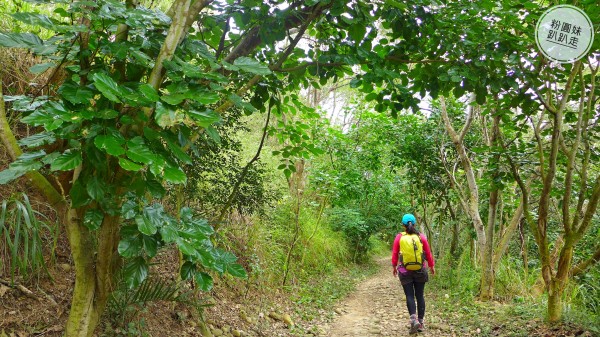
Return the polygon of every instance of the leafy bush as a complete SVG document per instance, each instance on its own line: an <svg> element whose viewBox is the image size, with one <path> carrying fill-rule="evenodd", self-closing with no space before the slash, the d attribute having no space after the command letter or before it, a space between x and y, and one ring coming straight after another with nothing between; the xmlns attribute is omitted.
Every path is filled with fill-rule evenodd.
<svg viewBox="0 0 600 337"><path fill-rule="evenodd" d="M354 209L346 208L336 208L331 211L330 218L330 223L333 230L343 232L347 239L355 262L364 260L370 247L369 239L375 228L370 227L360 212Z"/></svg>

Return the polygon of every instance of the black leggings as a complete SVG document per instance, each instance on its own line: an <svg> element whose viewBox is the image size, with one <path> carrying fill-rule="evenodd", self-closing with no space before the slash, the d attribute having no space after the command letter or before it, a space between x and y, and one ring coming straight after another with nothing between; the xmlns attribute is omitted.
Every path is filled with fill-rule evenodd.
<svg viewBox="0 0 600 337"><path fill-rule="evenodd" d="M407 307L410 315L414 315L416 312L416 307L418 307L418 318L423 320L425 312L425 305L424 292L425 282L413 282L402 286L406 297ZM416 297L416 306L415 303L415 295Z"/></svg>

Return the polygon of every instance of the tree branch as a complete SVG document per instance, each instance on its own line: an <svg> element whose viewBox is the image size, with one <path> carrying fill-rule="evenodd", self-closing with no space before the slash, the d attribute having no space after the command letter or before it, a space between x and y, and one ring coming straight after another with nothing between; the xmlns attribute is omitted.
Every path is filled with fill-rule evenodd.
<svg viewBox="0 0 600 337"><path fill-rule="evenodd" d="M600 247L599 245L596 249L596 250L592 256L588 259L579 263L572 268L571 271L572 276L577 276L582 274L590 267L594 265L600 261Z"/></svg>
<svg viewBox="0 0 600 337"><path fill-rule="evenodd" d="M218 219L215 225L215 231L221 223L226 213L230 208L233 202L233 200L237 194L240 186L248 172L252 164L259 159L266 137L268 133L268 127L270 119L272 105L269 104L265 125L263 130L263 134L256 153L254 157L246 164L234 186L232 191L228 198L228 199L221 211Z"/></svg>

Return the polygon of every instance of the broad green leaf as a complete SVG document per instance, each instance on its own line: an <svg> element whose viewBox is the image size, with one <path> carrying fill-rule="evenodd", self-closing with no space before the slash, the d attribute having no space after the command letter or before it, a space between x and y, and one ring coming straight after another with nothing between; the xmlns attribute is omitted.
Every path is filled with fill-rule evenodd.
<svg viewBox="0 0 600 337"><path fill-rule="evenodd" d="M133 162L125 158L121 157L119 157L119 165L124 169L128 171L137 171L141 170L144 166Z"/></svg>
<svg viewBox="0 0 600 337"><path fill-rule="evenodd" d="M216 263L215 258L212 252L206 249L202 249L198 251L198 258L200 262L203 266L214 270L220 272L218 273L223 273L224 271L224 265L220 263Z"/></svg>
<svg viewBox="0 0 600 337"><path fill-rule="evenodd" d="M218 132L213 126L209 126L209 127L205 129L207 134L211 139L217 143L219 143L222 141Z"/></svg>
<svg viewBox="0 0 600 337"><path fill-rule="evenodd" d="M186 183L187 179L185 173L180 169L181 168L168 166L164 168L164 178L169 182L176 184Z"/></svg>
<svg viewBox="0 0 600 337"><path fill-rule="evenodd" d="M185 261L180 270L180 275L182 280L188 280L195 276L196 270L196 265L193 263L189 261Z"/></svg>
<svg viewBox="0 0 600 337"><path fill-rule="evenodd" d="M178 236L175 241L180 251L185 255L193 257L196 257L198 252L197 249L194 244L185 239L182 238Z"/></svg>
<svg viewBox="0 0 600 337"><path fill-rule="evenodd" d="M149 269L148 265L146 261L143 257L138 256L126 264L123 270L123 276L128 287L131 289L138 287L148 276Z"/></svg>
<svg viewBox="0 0 600 337"><path fill-rule="evenodd" d="M190 99L198 103L206 105L213 104L218 102L220 98L219 95L215 92L213 91L199 90L192 92L192 93L189 98Z"/></svg>
<svg viewBox="0 0 600 337"><path fill-rule="evenodd" d="M19 12L10 14L13 18L26 24L33 26L39 26L49 30L55 30L55 25L47 16L40 14L36 13L24 12Z"/></svg>
<svg viewBox="0 0 600 337"><path fill-rule="evenodd" d="M165 138L166 141L169 149L171 150L171 154L176 158L183 163L188 165L192 164L192 160L191 159L176 142L169 138Z"/></svg>
<svg viewBox="0 0 600 337"><path fill-rule="evenodd" d="M123 218L129 220L129 219L133 219L136 215L138 211L138 206L135 201L131 200L126 200L123 204L121 208L121 214Z"/></svg>
<svg viewBox="0 0 600 337"><path fill-rule="evenodd" d="M123 237L119 243L118 247L118 251L120 255L126 258L130 258L133 257L138 256L142 253L143 242L139 236L140 235L134 235L132 236L127 236Z"/></svg>
<svg viewBox="0 0 600 337"><path fill-rule="evenodd" d="M23 154L19 156L16 160L9 165L9 169L14 170L14 172L20 173L19 176L20 176L28 172L40 169L42 165L39 161L39 159L45 156L45 151L41 150L40 151L23 153Z"/></svg>
<svg viewBox="0 0 600 337"><path fill-rule="evenodd" d="M104 218L104 213L101 211L97 209L88 209L84 215L84 219L83 223L88 229L92 230L96 230L100 228L103 220Z"/></svg>
<svg viewBox="0 0 600 337"><path fill-rule="evenodd" d="M239 71L240 69L240 68L236 66L225 61L222 61L222 65L224 69L231 71Z"/></svg>
<svg viewBox="0 0 600 337"><path fill-rule="evenodd" d="M54 161L51 165L51 171L66 171L74 169L79 166L82 162L82 156L80 150L75 150L71 149L66 151Z"/></svg>
<svg viewBox="0 0 600 337"><path fill-rule="evenodd" d="M123 93L119 87L118 83L115 81L108 75L104 73L96 73L92 75L92 79L96 88L109 100L116 103L120 103L121 101L120 97Z"/></svg>
<svg viewBox="0 0 600 337"><path fill-rule="evenodd" d="M87 205L91 200L85 188L81 182L78 179L73 185L69 193L71 198L72 208L78 208L82 206Z"/></svg>
<svg viewBox="0 0 600 337"><path fill-rule="evenodd" d="M186 111L190 117L196 121L198 125L204 128L208 128L210 126L214 123L221 121L221 117L218 113L211 110L202 111L190 110Z"/></svg>
<svg viewBox="0 0 600 337"><path fill-rule="evenodd" d="M244 71L259 75L267 75L271 73L271 72L267 65L263 64L256 60L252 58L242 56L236 59L233 64L241 70Z"/></svg>
<svg viewBox="0 0 600 337"><path fill-rule="evenodd" d="M94 200L100 201L100 200L104 199L106 188L105 182L97 176L93 176L87 180L86 187L89 196Z"/></svg>
<svg viewBox="0 0 600 337"><path fill-rule="evenodd" d="M54 133L44 132L40 132L42 133L35 134L26 138L21 139L17 142L20 146L29 147L31 148L54 143L56 140Z"/></svg>
<svg viewBox="0 0 600 337"><path fill-rule="evenodd" d="M65 99L74 104L89 104L91 100L92 100L94 96L94 92L88 88L79 86L79 85L72 83L64 83L60 88L58 92L62 95Z"/></svg>
<svg viewBox="0 0 600 337"><path fill-rule="evenodd" d="M160 227L159 232L160 230L161 237L164 242L167 243L175 242L179 237L179 233L176 228L174 228L171 224L167 224L164 226Z"/></svg>
<svg viewBox="0 0 600 337"><path fill-rule="evenodd" d="M163 128L167 128L173 126L181 120L178 116L177 112L168 106L161 103L162 102L157 102L155 112L155 119L158 125Z"/></svg>
<svg viewBox="0 0 600 337"><path fill-rule="evenodd" d="M160 98L157 92L151 85L147 84L142 84L138 89L142 94L144 97L153 102L158 102L159 98Z"/></svg>
<svg viewBox="0 0 600 337"><path fill-rule="evenodd" d="M212 277L208 274L203 272L197 272L195 275L195 279L199 287L202 291L206 292L210 291L213 287L213 281Z"/></svg>
<svg viewBox="0 0 600 337"><path fill-rule="evenodd" d="M43 42L37 35L30 33L0 33L0 46L11 48L33 48L43 46Z"/></svg>
<svg viewBox="0 0 600 337"><path fill-rule="evenodd" d="M42 73L47 70L55 66L56 65L52 62L46 62L48 63L43 63L34 65L29 68L29 71L34 74L38 74Z"/></svg>
<svg viewBox="0 0 600 337"><path fill-rule="evenodd" d="M112 135L99 135L94 139L94 143L97 148L104 150L109 154L113 156L119 156L125 153L125 149L121 146L125 143L121 140Z"/></svg>
<svg viewBox="0 0 600 337"><path fill-rule="evenodd" d="M162 101L171 105L178 105L184 101L185 100L189 98L189 95L186 93L173 93L175 94L166 95L159 97Z"/></svg>
<svg viewBox="0 0 600 337"><path fill-rule="evenodd" d="M149 164L153 162L155 155L150 148L146 145L142 137L137 136L129 140L127 143L128 150L127 151L127 157L133 161L145 164Z"/></svg>
<svg viewBox="0 0 600 337"><path fill-rule="evenodd" d="M0 185L6 184L20 177L25 174L26 174L26 172L14 170L14 169L9 168L2 171L0 171Z"/></svg>
<svg viewBox="0 0 600 337"><path fill-rule="evenodd" d="M227 273L235 277L246 279L248 275L246 271L240 264L235 263L227 266Z"/></svg>
<svg viewBox="0 0 600 337"><path fill-rule="evenodd" d="M142 215L138 215L135 217L135 221L140 232L146 235L152 235L156 234L157 230L157 228L154 224L154 223L144 216Z"/></svg>
<svg viewBox="0 0 600 337"><path fill-rule="evenodd" d="M163 197L166 193L166 191L162 185L161 183L156 180L151 179L146 181L145 184L152 197L159 199Z"/></svg>
<svg viewBox="0 0 600 337"><path fill-rule="evenodd" d="M155 237L151 236L143 235L142 237L143 241L144 249L148 257L152 258L152 257L156 256L158 250L159 244L159 243Z"/></svg>
<svg viewBox="0 0 600 337"><path fill-rule="evenodd" d="M242 108L249 113L253 113L254 112L258 110L253 106L253 105L248 102L244 102L241 97L235 94L230 94L228 97L230 101L231 101L238 107Z"/></svg>

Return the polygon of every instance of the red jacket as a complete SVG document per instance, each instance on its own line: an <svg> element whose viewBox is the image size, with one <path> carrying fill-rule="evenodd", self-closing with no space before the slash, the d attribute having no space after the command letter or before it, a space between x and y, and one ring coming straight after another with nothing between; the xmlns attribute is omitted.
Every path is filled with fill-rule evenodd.
<svg viewBox="0 0 600 337"><path fill-rule="evenodd" d="M425 254L426 264L425 262L424 266L434 267L435 262L432 254L430 248L429 244L425 235L421 233L419 235L421 239L423 246L423 250ZM393 244L392 251L392 264L395 268L398 265L400 245L399 244L402 235L401 233L396 236Z"/></svg>

